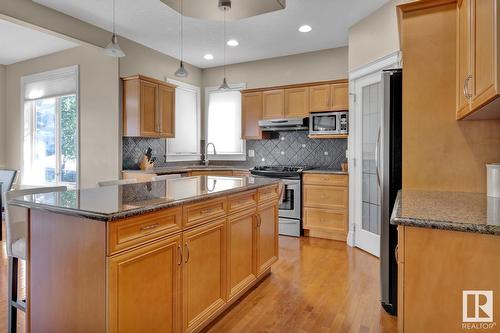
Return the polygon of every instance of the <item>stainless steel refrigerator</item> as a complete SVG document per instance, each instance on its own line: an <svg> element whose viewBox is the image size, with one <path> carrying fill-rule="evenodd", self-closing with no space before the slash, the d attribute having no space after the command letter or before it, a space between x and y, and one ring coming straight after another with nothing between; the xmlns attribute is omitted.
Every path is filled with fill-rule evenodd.
<svg viewBox="0 0 500 333"><path fill-rule="evenodd" d="M390 224L390 218L397 194L402 185L402 69L383 70L382 75L383 112L382 117L382 125L380 131L378 155L380 162L377 168L381 191L381 223L380 246L381 304L388 313L397 315L397 265L395 255L395 251L397 243L397 231L396 226Z"/></svg>

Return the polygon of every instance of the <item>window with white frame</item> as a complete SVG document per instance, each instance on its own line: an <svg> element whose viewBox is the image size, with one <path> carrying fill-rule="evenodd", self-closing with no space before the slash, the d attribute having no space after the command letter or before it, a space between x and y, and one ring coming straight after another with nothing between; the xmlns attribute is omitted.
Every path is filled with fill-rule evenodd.
<svg viewBox="0 0 500 333"><path fill-rule="evenodd" d="M201 156L200 151L200 87L169 79L168 82L177 85L175 95L175 138L167 139L167 161L184 161L199 160Z"/></svg>
<svg viewBox="0 0 500 333"><path fill-rule="evenodd" d="M22 85L23 117L23 158L22 183L32 185L55 185L60 184L77 187L78 181L79 162L78 157L79 150L78 119L78 65L22 77L21 81Z"/></svg>
<svg viewBox="0 0 500 333"><path fill-rule="evenodd" d="M245 147L245 141L241 139L241 90L245 88L244 84L231 86L231 90L222 91L217 88L206 88L206 143L214 143L216 150L216 155L211 148L208 152L210 159L227 160L246 160Z"/></svg>

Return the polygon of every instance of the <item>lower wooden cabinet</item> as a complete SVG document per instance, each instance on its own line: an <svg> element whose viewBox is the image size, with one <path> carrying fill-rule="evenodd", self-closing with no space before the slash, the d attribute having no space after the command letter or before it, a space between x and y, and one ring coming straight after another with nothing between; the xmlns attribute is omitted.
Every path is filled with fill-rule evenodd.
<svg viewBox="0 0 500 333"><path fill-rule="evenodd" d="M305 230L305 235L307 236L346 241L348 229L348 176L341 174L305 174L303 178L303 226Z"/></svg>
<svg viewBox="0 0 500 333"><path fill-rule="evenodd" d="M181 235L177 235L116 256L108 258L108 332L179 332L181 321L180 293L181 283L181 259L180 255Z"/></svg>
<svg viewBox="0 0 500 333"><path fill-rule="evenodd" d="M259 206L257 214L257 274L259 275L265 272L274 263L278 260L278 207L277 203L273 203L268 205Z"/></svg>
<svg viewBox="0 0 500 333"><path fill-rule="evenodd" d="M225 214L210 217L197 224L189 225L183 224L183 230L174 230L169 234L165 230L162 237L151 238L149 234L139 235L118 251L109 251L106 260L108 275L108 332L199 332L212 320L227 308L270 271L270 267L278 258L278 201L270 199L258 206L256 189L224 197L203 201L199 204L211 205L215 201L241 201L243 208L233 209L224 208ZM138 217L146 228L163 216L169 216L169 212L184 218L194 203ZM121 227L135 226L137 216L124 221L115 221ZM108 242L115 238L116 226L110 225L107 232Z"/></svg>
<svg viewBox="0 0 500 333"><path fill-rule="evenodd" d="M184 250L183 277L183 314L184 332L191 332L197 328L213 315L214 313L225 305L226 297L226 219L222 219L183 233L183 239Z"/></svg>
<svg viewBox="0 0 500 333"><path fill-rule="evenodd" d="M256 209L250 209L237 214L231 215L228 219L228 260L227 264L228 270L228 299L231 299L242 291L256 279L256 257L257 247L256 249L257 235L256 230L257 224Z"/></svg>

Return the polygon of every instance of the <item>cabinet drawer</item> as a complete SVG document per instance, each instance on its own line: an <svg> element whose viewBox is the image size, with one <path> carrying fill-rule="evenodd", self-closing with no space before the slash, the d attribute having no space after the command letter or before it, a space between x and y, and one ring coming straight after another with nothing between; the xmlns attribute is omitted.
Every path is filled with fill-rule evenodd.
<svg viewBox="0 0 500 333"><path fill-rule="evenodd" d="M246 177L250 176L250 172L248 171L234 170L232 174L234 175L232 176L242 177Z"/></svg>
<svg viewBox="0 0 500 333"><path fill-rule="evenodd" d="M133 247L143 244L181 230L182 208L179 207L156 212L109 223L108 236L108 254L111 255L127 249Z"/></svg>
<svg viewBox="0 0 500 333"><path fill-rule="evenodd" d="M304 207L304 229L322 229L326 231L347 231L347 214L344 212L326 209Z"/></svg>
<svg viewBox="0 0 500 333"><path fill-rule="evenodd" d="M207 222L215 218L223 216L226 214L227 199L224 197L222 198L218 198L184 206L183 216L184 222L184 227L188 227L199 224Z"/></svg>
<svg viewBox="0 0 500 333"><path fill-rule="evenodd" d="M320 185L343 186L348 187L348 175L328 174L303 174L303 184Z"/></svg>
<svg viewBox="0 0 500 333"><path fill-rule="evenodd" d="M266 201L274 200L278 199L279 195L279 188L277 183L273 185L261 188L258 189L258 200L259 204L260 204Z"/></svg>
<svg viewBox="0 0 500 333"><path fill-rule="evenodd" d="M250 191L242 193L235 194L228 197L228 209L229 213L232 213L246 209L256 208L257 202L257 193L254 189L254 191Z"/></svg>
<svg viewBox="0 0 500 333"><path fill-rule="evenodd" d="M334 209L338 210L347 211L348 203L348 192L347 188L343 187L326 186L312 185L304 185L303 190L304 206L320 208Z"/></svg>

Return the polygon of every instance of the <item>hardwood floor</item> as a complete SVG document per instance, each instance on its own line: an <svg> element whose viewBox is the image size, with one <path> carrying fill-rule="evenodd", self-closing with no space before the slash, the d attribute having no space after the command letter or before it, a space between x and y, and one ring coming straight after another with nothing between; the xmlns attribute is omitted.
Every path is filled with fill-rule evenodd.
<svg viewBox="0 0 500 333"><path fill-rule="evenodd" d="M379 305L379 288L378 259L358 249L351 248L340 242L310 238L297 239L288 237L280 237L280 259L273 267L271 275L216 320L206 331L211 333L226 332L343 332L381 332L388 333L397 331L396 318L386 314ZM0 332L7 332L7 259L5 249L5 241L3 240L0 263ZM18 332L24 332L24 314L19 312Z"/></svg>
<svg viewBox="0 0 500 333"><path fill-rule="evenodd" d="M280 241L280 260L272 267L272 274L231 308L206 330L211 333L220 332L358 332L397 332L397 318L386 314L380 305L379 266L378 259L358 249L347 247L345 243L314 238L304 238L298 239L281 236Z"/></svg>

